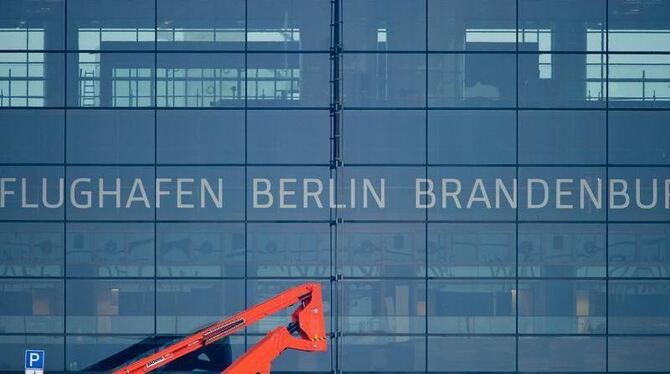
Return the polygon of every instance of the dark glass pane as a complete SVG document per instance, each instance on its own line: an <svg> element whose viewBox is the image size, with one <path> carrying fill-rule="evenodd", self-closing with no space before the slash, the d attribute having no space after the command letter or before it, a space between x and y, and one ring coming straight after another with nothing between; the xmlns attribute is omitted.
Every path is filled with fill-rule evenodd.
<svg viewBox="0 0 670 374"><path fill-rule="evenodd" d="M426 34L426 0L342 0L343 19L344 49L351 50L383 51L394 50L425 50Z"/></svg>
<svg viewBox="0 0 670 374"><path fill-rule="evenodd" d="M610 111L609 116L609 149L610 155L609 159L610 163L625 164L670 164L670 158L670 113L661 111L637 111L633 112L625 111Z"/></svg>
<svg viewBox="0 0 670 374"><path fill-rule="evenodd" d="M274 277L330 277L331 273L330 264L330 225L326 223L255 223L247 225L247 244L248 248L247 267L249 276Z"/></svg>
<svg viewBox="0 0 670 374"><path fill-rule="evenodd" d="M277 359L272 362L272 371L282 373L299 373L303 372L314 373L318 372L323 373L331 372L330 371L335 362L331 360L331 350L334 345L334 338L327 343L329 348L328 352L311 352L305 355L305 352L296 350L285 350ZM264 337L260 336L247 336L247 346L250 348L259 342Z"/></svg>
<svg viewBox="0 0 670 374"><path fill-rule="evenodd" d="M516 0L428 0L428 37L429 49L436 50L462 51L479 50L495 51L502 50L514 51L516 47Z"/></svg>
<svg viewBox="0 0 670 374"><path fill-rule="evenodd" d="M64 48L64 4L65 0L8 0L3 2L3 9L0 15L0 46L5 50L60 50Z"/></svg>
<svg viewBox="0 0 670 374"><path fill-rule="evenodd" d="M59 223L0 223L0 277L22 277L61 276L63 272L63 225Z"/></svg>
<svg viewBox="0 0 670 374"><path fill-rule="evenodd" d="M46 280L18 279L10 280L0 280L0 332L5 333L31 334L38 333L61 334L64 328L63 308L64 294L62 280Z"/></svg>
<svg viewBox="0 0 670 374"><path fill-rule="evenodd" d="M535 372L548 371L567 372L584 371L601 372L605 370L606 350L604 337L524 337L519 339L518 347L519 363L519 370Z"/></svg>
<svg viewBox="0 0 670 374"><path fill-rule="evenodd" d="M597 111L520 111L519 116L519 162L525 164L590 164L605 163L606 155L606 133L605 112ZM613 162L612 157L609 162Z"/></svg>
<svg viewBox="0 0 670 374"><path fill-rule="evenodd" d="M70 372L85 372L92 373L110 371L123 363L130 364L139 354L152 352L155 346L155 341L149 337L143 336L92 336L70 335L66 337L66 366ZM47 362L50 356L47 351Z"/></svg>
<svg viewBox="0 0 670 374"><path fill-rule="evenodd" d="M515 368L516 339L512 337L484 337L469 336L465 337L428 337L428 371L463 372L479 371L484 372L513 372Z"/></svg>
<svg viewBox="0 0 670 374"><path fill-rule="evenodd" d="M497 107L501 108L514 107L516 100L516 88L515 84L516 66L516 57L512 54L495 54L473 53L471 54L431 54L428 58L428 105L432 107Z"/></svg>
<svg viewBox="0 0 670 374"><path fill-rule="evenodd" d="M162 277L203 277L244 276L244 225L232 223L160 223L157 227L158 232L157 263L157 274Z"/></svg>
<svg viewBox="0 0 670 374"><path fill-rule="evenodd" d="M63 358L64 354L64 340L62 336L16 335L11 335L7 336L0 336L0 351L3 353L0 356L0 367L5 372L10 373L20 373L24 372L24 363L25 351L40 347L39 349L45 351L45 359L47 354L49 358L45 360L45 371L50 372L59 372L64 370Z"/></svg>
<svg viewBox="0 0 670 374"><path fill-rule="evenodd" d="M513 164L516 160L516 120L514 111L459 111L430 111L428 115L428 158L430 164L474 164L478 163L493 164Z"/></svg>
<svg viewBox="0 0 670 374"><path fill-rule="evenodd" d="M67 114L67 160L72 163L89 164L121 163L125 164L142 163L154 163L154 115L153 111L123 110L70 110Z"/></svg>
<svg viewBox="0 0 670 374"><path fill-rule="evenodd" d="M344 105L348 107L424 107L426 99L425 87L426 83L425 55L415 54L373 54L347 54L343 56L343 97Z"/></svg>
<svg viewBox="0 0 670 374"><path fill-rule="evenodd" d="M150 334L154 332L154 311L155 307L154 292L154 280L80 280L70 279L67 283L66 304L67 333L95 333L99 334L114 333L139 334Z"/></svg>
<svg viewBox="0 0 670 374"><path fill-rule="evenodd" d="M2 136L0 140L0 162L15 163L63 163L64 125L64 112L56 110L36 110L0 110L0 132Z"/></svg>
<svg viewBox="0 0 670 374"><path fill-rule="evenodd" d="M609 224L609 276L614 277L670 277L670 225L666 224Z"/></svg>
<svg viewBox="0 0 670 374"><path fill-rule="evenodd" d="M515 224L490 224L458 223L448 224L430 223L428 227L428 276L439 277L507 277L515 275L516 241Z"/></svg>
<svg viewBox="0 0 670 374"><path fill-rule="evenodd" d="M343 118L344 122L343 131L346 135L346 139L343 143L343 156L348 164L362 163L383 164L416 164L425 162L425 111L353 111L345 111Z"/></svg>
<svg viewBox="0 0 670 374"><path fill-rule="evenodd" d="M665 52L670 51L670 27L667 21L667 16L670 12L670 5L667 1L645 0L632 1L620 0L609 0L609 29L608 42L610 51L644 51Z"/></svg>
<svg viewBox="0 0 670 374"><path fill-rule="evenodd" d="M150 277L154 275L154 233L153 224L129 223L69 223L67 227L67 276L106 277Z"/></svg>
<svg viewBox="0 0 670 374"><path fill-rule="evenodd" d="M343 336L341 344L341 367L344 371L376 372L423 372L425 368L426 355L425 350L425 338L417 336Z"/></svg>
<svg viewBox="0 0 670 374"><path fill-rule="evenodd" d="M609 333L628 334L670 334L670 280L651 280L647 281L629 280L611 280L609 288Z"/></svg>
<svg viewBox="0 0 670 374"><path fill-rule="evenodd" d="M260 110L247 112L247 123L248 163L284 164L289 163L313 163L328 164L330 159L330 142L331 130L329 113L325 111L300 111Z"/></svg>
<svg viewBox="0 0 670 374"><path fill-rule="evenodd" d="M613 336L608 339L609 343L608 356L610 371L635 372L662 372L670 370L670 357L667 353L670 349L670 340L666 336L662 337L637 336Z"/></svg>

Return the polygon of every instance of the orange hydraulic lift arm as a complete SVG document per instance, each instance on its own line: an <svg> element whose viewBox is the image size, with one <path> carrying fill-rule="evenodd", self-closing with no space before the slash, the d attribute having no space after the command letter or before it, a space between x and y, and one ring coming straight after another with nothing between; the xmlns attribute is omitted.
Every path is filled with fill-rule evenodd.
<svg viewBox="0 0 670 374"><path fill-rule="evenodd" d="M291 322L288 326L275 328L269 334L221 373L228 374L265 374L270 372L271 362L286 349L323 352L327 350L327 343L323 313L323 305L321 287L316 283L307 283L292 288L253 307L203 329L192 335L153 354L122 368L116 370L113 374L134 374L147 373L159 368L207 345L211 344L248 326L267 316L271 315L296 303L301 303L291 315Z"/></svg>

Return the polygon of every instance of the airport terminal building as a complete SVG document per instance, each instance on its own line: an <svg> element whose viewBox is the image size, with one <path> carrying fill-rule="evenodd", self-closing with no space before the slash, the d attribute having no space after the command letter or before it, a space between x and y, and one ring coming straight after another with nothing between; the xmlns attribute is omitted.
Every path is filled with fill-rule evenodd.
<svg viewBox="0 0 670 374"><path fill-rule="evenodd" d="M0 5L0 372L23 372L25 349L46 350L46 372L106 372L297 284L315 280L323 285L329 349L325 354L286 352L272 366L275 372L343 373L496 372L670 372L670 0L1 0ZM169 368L170 372L218 371L272 329L288 321L288 312L267 319L224 341L205 354Z"/></svg>

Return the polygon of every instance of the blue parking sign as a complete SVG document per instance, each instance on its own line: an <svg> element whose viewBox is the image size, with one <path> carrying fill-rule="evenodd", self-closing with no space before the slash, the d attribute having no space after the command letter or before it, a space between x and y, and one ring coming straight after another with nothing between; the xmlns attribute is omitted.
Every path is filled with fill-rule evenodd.
<svg viewBox="0 0 670 374"><path fill-rule="evenodd" d="M45 361L45 352L42 350L25 350L25 369L32 369L43 370Z"/></svg>

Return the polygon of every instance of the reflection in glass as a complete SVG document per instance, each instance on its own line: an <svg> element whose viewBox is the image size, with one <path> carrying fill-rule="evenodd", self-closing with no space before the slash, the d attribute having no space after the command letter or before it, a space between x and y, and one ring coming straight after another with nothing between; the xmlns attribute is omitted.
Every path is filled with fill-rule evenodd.
<svg viewBox="0 0 670 374"><path fill-rule="evenodd" d="M0 223L0 277L28 277L61 276L63 272L63 225L58 223Z"/></svg>
<svg viewBox="0 0 670 374"><path fill-rule="evenodd" d="M670 277L670 226L665 224L609 224L609 276L626 278L633 277Z"/></svg>

